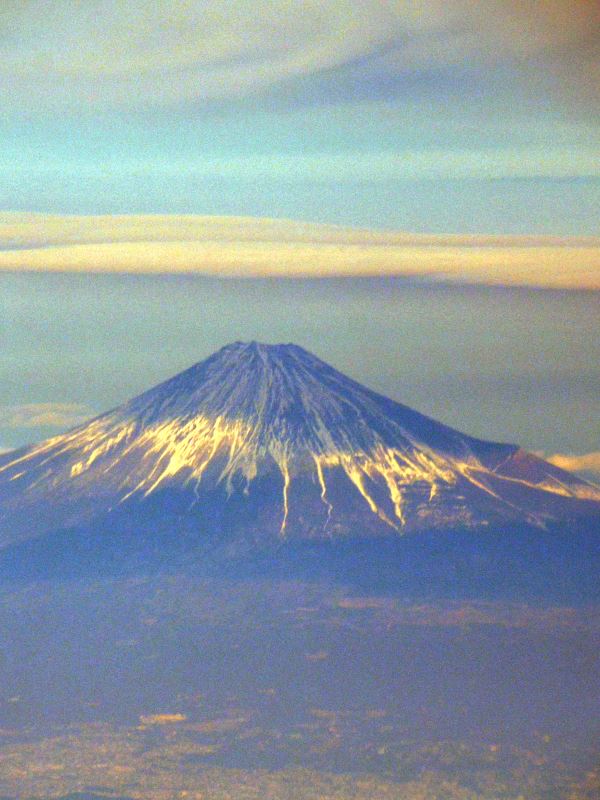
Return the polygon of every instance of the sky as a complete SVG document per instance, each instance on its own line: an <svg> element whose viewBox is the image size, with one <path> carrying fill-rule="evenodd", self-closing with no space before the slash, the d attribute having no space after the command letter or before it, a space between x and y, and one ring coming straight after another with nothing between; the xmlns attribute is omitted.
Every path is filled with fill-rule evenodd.
<svg viewBox="0 0 600 800"><path fill-rule="evenodd" d="M0 19L0 211L33 211L57 214L204 214L285 218L337 225L433 233L597 235L600 203L600 7L593 1L434 0L406 2L375 0L268 0L151 0L90 0L80 3L41 0L3 0Z"/></svg>
<svg viewBox="0 0 600 800"><path fill-rule="evenodd" d="M475 435L520 442L577 468L600 471L598 354L600 259L600 5L594 0L406 0L85 0L2 0L0 18L0 450L57 432L241 338L298 342L378 390ZM327 278L335 289L300 289L304 278ZM266 278L289 278L289 286L278 288ZM397 277L406 290L387 291Z"/></svg>

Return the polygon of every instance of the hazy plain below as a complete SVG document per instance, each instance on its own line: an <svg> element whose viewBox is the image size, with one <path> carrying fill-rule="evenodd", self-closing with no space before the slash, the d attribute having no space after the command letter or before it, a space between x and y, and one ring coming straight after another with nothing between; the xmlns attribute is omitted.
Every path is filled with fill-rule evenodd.
<svg viewBox="0 0 600 800"><path fill-rule="evenodd" d="M595 800L600 790L600 617L597 609L475 601L430 601L363 593L348 585L284 580L219 580L169 575L4 587L0 592L0 796L4 798L187 800L383 800Z"/></svg>

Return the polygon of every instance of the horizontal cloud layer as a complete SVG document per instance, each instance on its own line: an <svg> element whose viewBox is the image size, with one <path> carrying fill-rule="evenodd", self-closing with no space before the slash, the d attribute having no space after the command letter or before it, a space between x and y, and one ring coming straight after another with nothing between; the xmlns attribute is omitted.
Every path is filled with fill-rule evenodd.
<svg viewBox="0 0 600 800"><path fill-rule="evenodd" d="M133 3L126 0L88 0L82 3L54 0L50 14L46 0L5 0L0 16L0 101L4 107L21 108L26 97L28 107L139 106L238 97L270 88L296 78L313 77L318 80L359 67L362 79L383 80L424 70L443 69L465 64L489 67L514 62L541 81L550 67L556 80L570 87L573 94L593 96L594 77L598 77L597 55L598 5L587 0L520 0L489 0L485 4L466 0L418 0L409 4L400 0L303 0L302 4L283 0L177 0Z"/></svg>
<svg viewBox="0 0 600 800"><path fill-rule="evenodd" d="M428 235L354 229L284 220L192 216L142 216L66 217L36 214L0 213L0 270L106 272L176 272L234 276L319 277L332 276L403 275L472 283L600 290L600 237L569 238L529 236Z"/></svg>

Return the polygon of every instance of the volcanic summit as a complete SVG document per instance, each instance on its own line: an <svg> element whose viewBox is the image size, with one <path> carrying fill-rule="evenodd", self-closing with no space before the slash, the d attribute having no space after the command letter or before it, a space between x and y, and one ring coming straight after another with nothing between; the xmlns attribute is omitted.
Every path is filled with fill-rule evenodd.
<svg viewBox="0 0 600 800"><path fill-rule="evenodd" d="M259 542L350 537L396 537L407 532L482 528L517 522L540 528L556 522L599 514L600 489L512 445L487 442L465 435L361 386L299 346L236 342L129 402L62 435L0 457L0 547L59 531L92 525L110 529L125 522L132 534L167 525L176 536L179 525L199 539Z"/></svg>

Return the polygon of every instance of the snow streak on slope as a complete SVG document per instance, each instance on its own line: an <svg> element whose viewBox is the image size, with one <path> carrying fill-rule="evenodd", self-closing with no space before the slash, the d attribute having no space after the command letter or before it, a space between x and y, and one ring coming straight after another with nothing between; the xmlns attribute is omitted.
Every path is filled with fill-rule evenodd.
<svg viewBox="0 0 600 800"><path fill-rule="evenodd" d="M228 495L238 491L249 494L258 475L279 475L281 483L280 535L286 535L295 478L308 475L319 490L328 521L335 509L328 492L333 475L344 474L374 516L390 527L401 531L407 522L406 497L417 486L433 509L439 495L453 491L458 499L463 521L470 514L462 492L466 485L510 512L541 523L543 517L506 497L500 486L515 485L565 497L600 500L600 494L592 486L556 470L541 468L532 481L525 468L518 474L506 469L522 453L516 446L486 443L461 434L364 388L297 346L235 343L155 388L83 426L30 449L0 466L0 487L8 481L16 501L25 496L32 501L96 496L110 498L110 507L147 497L163 488L177 486L192 489L199 503L204 489L223 484Z"/></svg>

